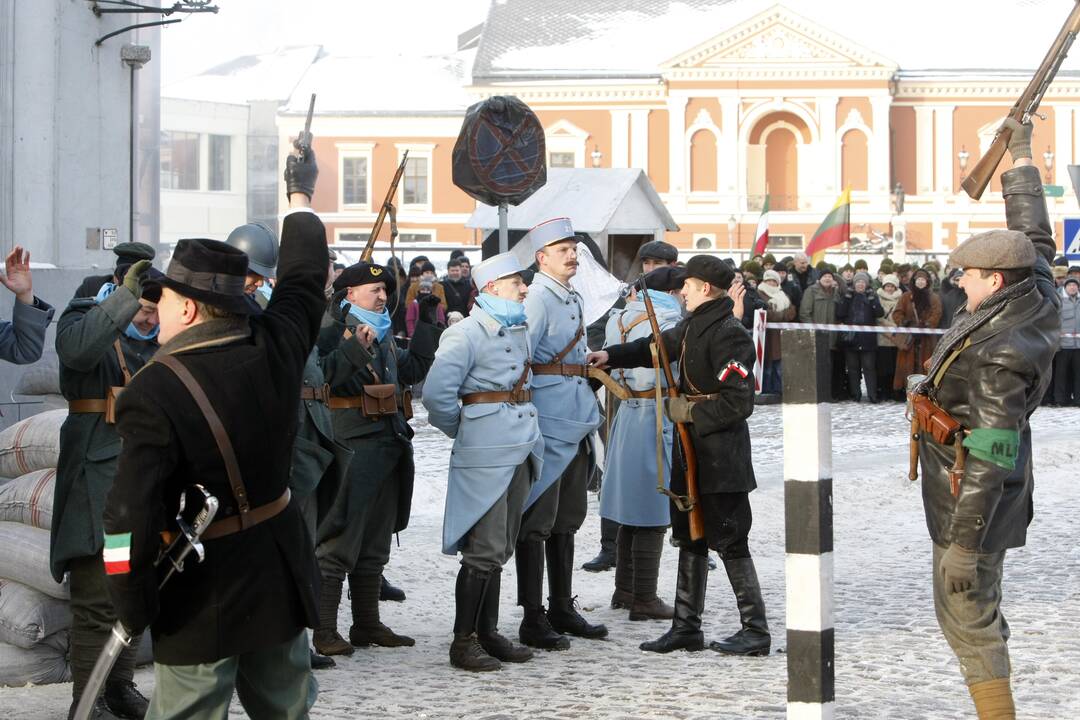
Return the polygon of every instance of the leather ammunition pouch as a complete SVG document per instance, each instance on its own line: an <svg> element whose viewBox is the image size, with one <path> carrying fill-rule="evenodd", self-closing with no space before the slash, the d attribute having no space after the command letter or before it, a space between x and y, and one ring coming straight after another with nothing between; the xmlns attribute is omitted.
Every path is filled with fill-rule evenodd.
<svg viewBox="0 0 1080 720"><path fill-rule="evenodd" d="M400 396L400 409L406 422L413 418L412 395L411 387L406 387L402 389Z"/></svg>
<svg viewBox="0 0 1080 720"><path fill-rule="evenodd" d="M389 415L394 415L398 412L397 391L396 385L390 384L363 385L361 396L361 409L364 415L370 418L377 418Z"/></svg>
<svg viewBox="0 0 1080 720"><path fill-rule="evenodd" d="M911 403L921 432L929 432L935 442L942 445L953 445L958 435L963 429L962 425L948 413L931 400L928 396L920 394L911 394Z"/></svg>

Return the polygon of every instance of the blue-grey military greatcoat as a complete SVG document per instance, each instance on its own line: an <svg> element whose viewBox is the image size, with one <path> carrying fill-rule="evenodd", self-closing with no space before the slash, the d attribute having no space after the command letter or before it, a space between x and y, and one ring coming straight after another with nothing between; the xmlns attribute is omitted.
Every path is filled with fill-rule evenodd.
<svg viewBox="0 0 1080 720"><path fill-rule="evenodd" d="M532 403L480 403L461 406L458 398L469 393L510 390L516 385L530 358L531 343L526 325L505 327L477 305L467 318L443 332L433 365L426 378L422 401L428 412L428 421L454 440L449 467L443 530L442 552L456 554L462 539L508 489L516 469L527 460L531 460L533 483L540 476L544 450L536 409Z"/></svg>
<svg viewBox="0 0 1080 720"><path fill-rule="evenodd" d="M670 523L668 498L657 491L656 420L656 400L648 398L631 398L620 403L612 426L606 450L606 466L600 500L600 516L624 525L639 527L662 527ZM636 300L628 303L624 309L611 312L606 328L605 347L650 336L653 331L646 319L630 326L645 315L644 301ZM656 371L649 367L612 370L612 377L632 391L646 391L655 389ZM674 426L666 416L662 420L663 436L663 481L666 488L670 481L671 453ZM664 308L656 304L657 321L662 331L674 327L682 319L678 307ZM672 358L673 370L677 372L677 358ZM625 337L620 330L620 320L623 329L630 328Z"/></svg>
<svg viewBox="0 0 1080 720"><path fill-rule="evenodd" d="M533 375L533 402L538 412L540 430L544 438L543 465L539 481L533 484L526 505L527 509L561 476L577 453L581 442L600 425L600 417L595 397L585 378L556 375ZM525 301L533 365L549 363L567 347L584 326L583 309L580 296L574 291L542 272L537 272ZM562 363L584 365L588 347L582 331L574 346L562 359Z"/></svg>

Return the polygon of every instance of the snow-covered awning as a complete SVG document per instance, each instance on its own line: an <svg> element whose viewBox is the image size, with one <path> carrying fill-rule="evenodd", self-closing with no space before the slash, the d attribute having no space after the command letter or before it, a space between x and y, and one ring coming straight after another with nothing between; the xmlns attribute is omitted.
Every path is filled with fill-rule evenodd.
<svg viewBox="0 0 1080 720"><path fill-rule="evenodd" d="M653 233L657 230L678 231L679 227L663 203L648 177L641 169L583 168L549 168L547 184L520 205L510 207L508 215L509 229L526 231L543 221L556 217L570 217L575 231L587 233L630 234ZM480 205L467 222L466 227L490 230L498 228L498 210L495 206Z"/></svg>

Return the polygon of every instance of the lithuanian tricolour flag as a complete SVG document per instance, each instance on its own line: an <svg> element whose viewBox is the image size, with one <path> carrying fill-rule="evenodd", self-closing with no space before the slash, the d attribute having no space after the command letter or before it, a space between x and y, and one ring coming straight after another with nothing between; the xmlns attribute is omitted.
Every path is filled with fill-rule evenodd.
<svg viewBox="0 0 1080 720"><path fill-rule="evenodd" d="M850 234L850 206L851 202L850 187L845 189L829 213L816 231L811 241L806 247L805 252L811 259L811 264L815 265L823 259L827 248L833 247L848 241Z"/></svg>
<svg viewBox="0 0 1080 720"><path fill-rule="evenodd" d="M131 532L118 534L105 534L103 557L106 571L108 575L130 573L130 558Z"/></svg>

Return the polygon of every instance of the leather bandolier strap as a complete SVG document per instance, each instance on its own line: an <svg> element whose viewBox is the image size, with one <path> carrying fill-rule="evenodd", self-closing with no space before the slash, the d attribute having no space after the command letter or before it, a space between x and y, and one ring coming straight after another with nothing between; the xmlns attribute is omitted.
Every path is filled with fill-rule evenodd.
<svg viewBox="0 0 1080 720"><path fill-rule="evenodd" d="M521 375L510 391L485 391L465 394L461 398L462 406L485 403L502 403L521 404L531 402L532 394L530 390L523 389L530 370L530 365L527 361Z"/></svg>
<svg viewBox="0 0 1080 720"><path fill-rule="evenodd" d="M283 494L273 501L252 510L246 488L242 478L238 461L230 439L219 417L202 387L182 362L174 354L154 359L174 373L192 396L207 422L224 462L227 476L239 514L213 522L201 536L205 540L217 539L247 529L276 516L288 506L291 494L287 487Z"/></svg>
<svg viewBox="0 0 1080 720"><path fill-rule="evenodd" d="M328 405L331 397L329 385L324 383L321 387L315 387L305 386L301 387L300 396L300 400L314 400Z"/></svg>
<svg viewBox="0 0 1080 720"><path fill-rule="evenodd" d="M588 366L581 364L565 364L561 361L569 354L584 335L585 331L584 323L579 325L578 331L566 347L552 358L551 362L532 365L533 375L560 375L570 377L588 377Z"/></svg>
<svg viewBox="0 0 1080 720"><path fill-rule="evenodd" d="M104 414L106 423L115 424L115 405L121 392L130 381L132 376L126 362L119 338L114 341L113 346L123 378L123 383L119 386L113 386L108 389L106 398L77 399L69 401L68 406L69 414L91 414L100 413Z"/></svg>

